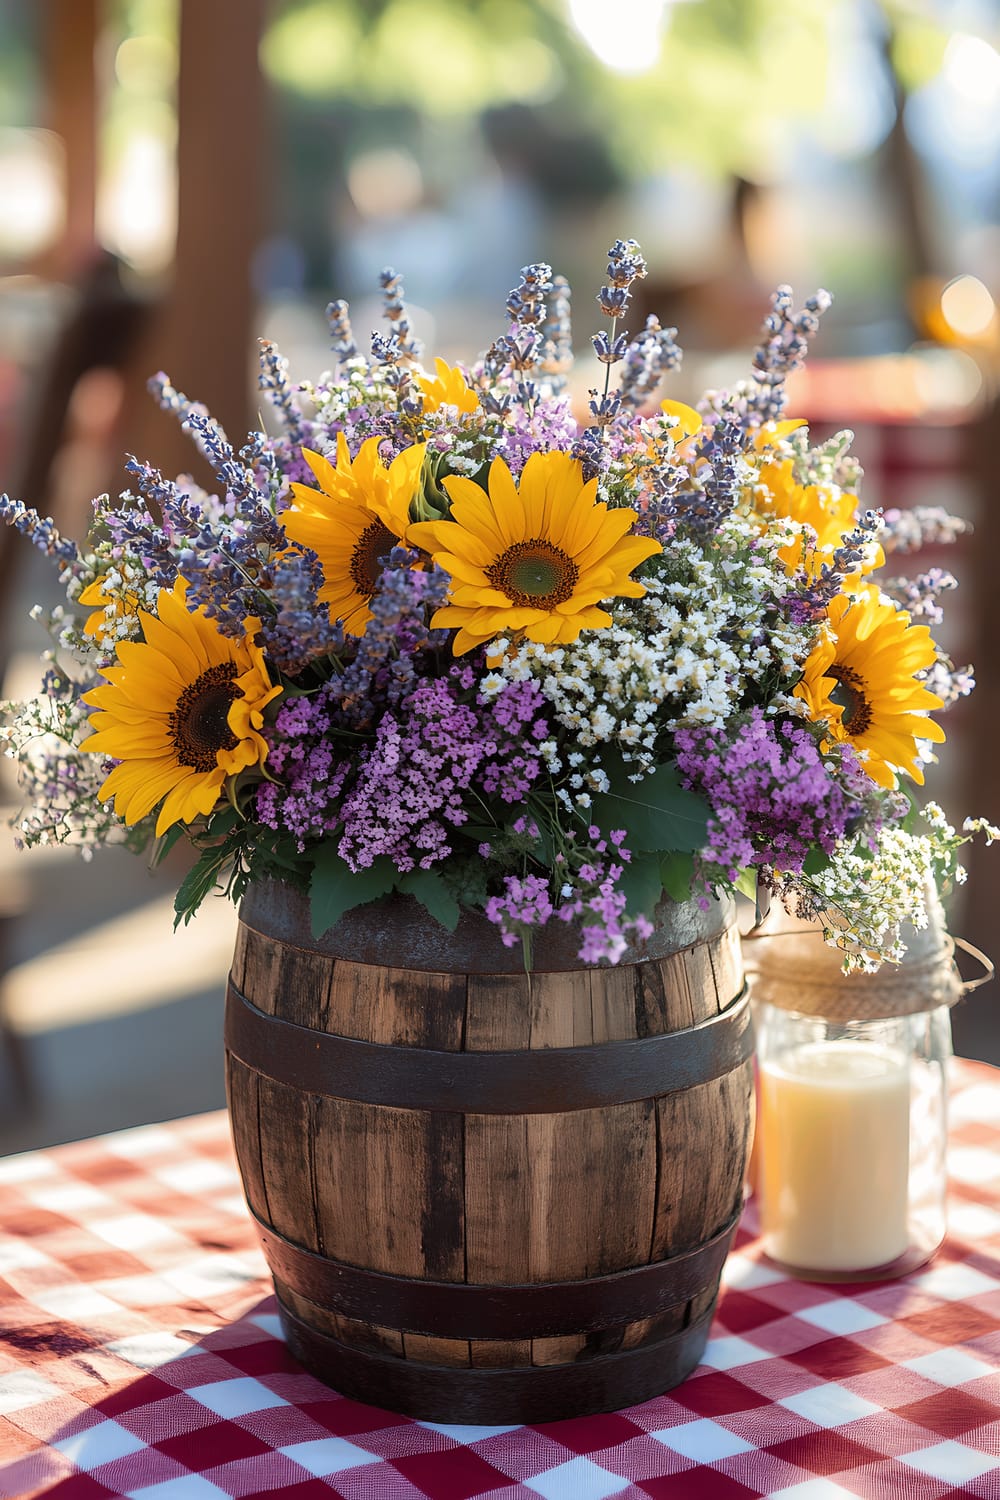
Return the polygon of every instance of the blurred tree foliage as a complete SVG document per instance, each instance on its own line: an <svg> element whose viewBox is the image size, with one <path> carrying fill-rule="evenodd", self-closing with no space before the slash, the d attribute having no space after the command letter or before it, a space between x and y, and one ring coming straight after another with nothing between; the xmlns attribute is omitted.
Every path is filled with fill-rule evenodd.
<svg viewBox="0 0 1000 1500"><path fill-rule="evenodd" d="M765 177L782 125L817 114L824 102L831 13L839 7L854 7L854 0L713 0L668 4L661 56L646 70L622 75L602 64L570 22L566 0L312 0L281 0L262 47L262 61L272 80L304 101L371 109L408 107L426 118L459 121L499 107L528 106L568 117L602 135L608 153L626 176L639 175L668 161L683 161L713 173ZM883 6L894 32L893 59L907 88L927 80L939 67L946 34L906 0ZM614 3L604 6L603 25L611 32L616 24Z"/></svg>

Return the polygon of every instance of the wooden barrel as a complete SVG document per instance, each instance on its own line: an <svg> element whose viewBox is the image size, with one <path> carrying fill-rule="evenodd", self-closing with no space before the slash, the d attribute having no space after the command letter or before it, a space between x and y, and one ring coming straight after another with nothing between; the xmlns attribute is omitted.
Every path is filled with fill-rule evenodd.
<svg viewBox="0 0 1000 1500"><path fill-rule="evenodd" d="M752 1120L751 1028L732 909L663 902L651 942L614 968L580 968L572 931L541 934L531 974L484 919L467 913L450 936L409 897L396 896L357 909L316 943L303 897L277 882L252 888L244 900L226 1010L227 1075L232 1126L244 1187L272 1271L288 1346L307 1368L347 1396L426 1419L459 1422L543 1421L619 1408L648 1399L685 1379L702 1355L723 1265L738 1219Z"/></svg>

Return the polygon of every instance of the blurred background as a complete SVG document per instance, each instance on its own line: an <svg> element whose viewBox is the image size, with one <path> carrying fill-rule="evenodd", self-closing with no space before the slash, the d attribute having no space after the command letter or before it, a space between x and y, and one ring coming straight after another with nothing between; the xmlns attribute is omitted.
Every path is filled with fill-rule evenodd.
<svg viewBox="0 0 1000 1500"><path fill-rule="evenodd" d="M361 337L381 319L376 275L388 263L402 271L416 331L432 353L471 358L504 329L503 302L522 264L545 258L574 285L580 393L593 381L588 347L608 245L618 236L638 238L650 267L641 309L679 327L686 362L667 393L684 400L744 376L771 288L790 281L800 301L821 284L837 297L790 407L821 436L853 427L870 505L943 505L974 522L975 536L910 568L949 567L961 581L941 637L958 664L975 663L978 691L949 715L947 763L928 778L953 821L973 812L1000 822L994 748L1000 736L1000 661L993 610L1000 539L997 486L1000 246L1000 5L994 0L445 0L0 0L0 486L82 536L94 494L124 488L123 455L135 451L169 473L199 470L195 451L145 394L145 379L160 368L236 435L259 423L253 364L257 336L276 338L299 380L328 366L325 303L346 296ZM20 855L0 836L0 1154L222 1105L221 1006L236 917L218 900L175 937L170 909L182 862L153 874L121 850L85 862L65 848ZM0 534L0 669L6 697L33 693L44 635L26 616L35 601L57 602L54 572L19 535ZM969 883L951 909L952 930L997 953L1000 850L972 852ZM1000 1063L1000 994L993 985L954 1013L957 1050ZM0 782L0 813L17 808L10 767Z"/></svg>

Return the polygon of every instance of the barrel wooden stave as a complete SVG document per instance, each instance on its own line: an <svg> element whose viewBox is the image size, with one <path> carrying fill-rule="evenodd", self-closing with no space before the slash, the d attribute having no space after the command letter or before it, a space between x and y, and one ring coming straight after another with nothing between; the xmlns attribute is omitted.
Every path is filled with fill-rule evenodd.
<svg viewBox="0 0 1000 1500"><path fill-rule="evenodd" d="M234 1136L251 1208L287 1238L336 1261L423 1280L509 1285L597 1277L677 1255L709 1239L738 1213L752 1104L751 1064L679 1093L592 1109L530 1115L460 1114L304 1094L257 1074L230 1055L228 1077ZM611 969L461 975L364 964L290 945L242 922L232 980L257 1009L311 1029L393 1046L488 1052L583 1046L660 1035L689 1027L727 1008L742 986L738 937L732 925L667 956ZM554 1368L656 1344L697 1323L715 1302L717 1280L695 1296L653 1315L594 1332L527 1339L454 1339L348 1319L277 1282L278 1297L293 1316L345 1345L440 1369ZM701 1144L710 1137L718 1148L710 1159Z"/></svg>

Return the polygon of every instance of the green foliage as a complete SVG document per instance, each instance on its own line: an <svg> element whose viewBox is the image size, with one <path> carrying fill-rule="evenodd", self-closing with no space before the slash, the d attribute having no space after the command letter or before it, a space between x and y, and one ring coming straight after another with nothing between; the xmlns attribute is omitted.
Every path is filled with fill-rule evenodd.
<svg viewBox="0 0 1000 1500"><path fill-rule="evenodd" d="M687 900L690 896L694 870L694 854L677 852L666 855L660 862L660 875L664 891L674 900L680 902Z"/></svg>
<svg viewBox="0 0 1000 1500"><path fill-rule="evenodd" d="M247 861L247 826L235 809L228 808L212 818L209 832L192 838L197 847L201 846L199 857L181 884L174 901L175 918L174 927L188 924L206 897L218 888L234 901L238 901L244 893L250 879L250 870ZM204 839L211 840L205 845L200 845Z"/></svg>
<svg viewBox="0 0 1000 1500"><path fill-rule="evenodd" d="M606 834L617 829L624 829L626 846L633 852L695 852L706 842L709 810L705 800L683 787L675 767L663 765L637 783L629 781L629 769L620 757L605 756L605 766L610 782L610 791L593 798L593 820Z"/></svg>
<svg viewBox="0 0 1000 1500"><path fill-rule="evenodd" d="M388 858L382 855L367 869L355 872L341 859L333 845L323 844L317 847L313 856L313 869L309 888L312 932L315 938L320 938L349 910L386 894L394 888L398 873Z"/></svg>
<svg viewBox="0 0 1000 1500"><path fill-rule="evenodd" d="M629 863L625 865L622 875L618 882L618 888L626 898L626 911L631 918L640 915L652 916L665 888L661 872L661 858L657 853L645 852L633 855Z"/></svg>
<svg viewBox="0 0 1000 1500"><path fill-rule="evenodd" d="M460 914L459 904L440 874L433 871L416 869L397 880L397 888L400 892L414 896L437 922L452 933L457 926Z"/></svg>

